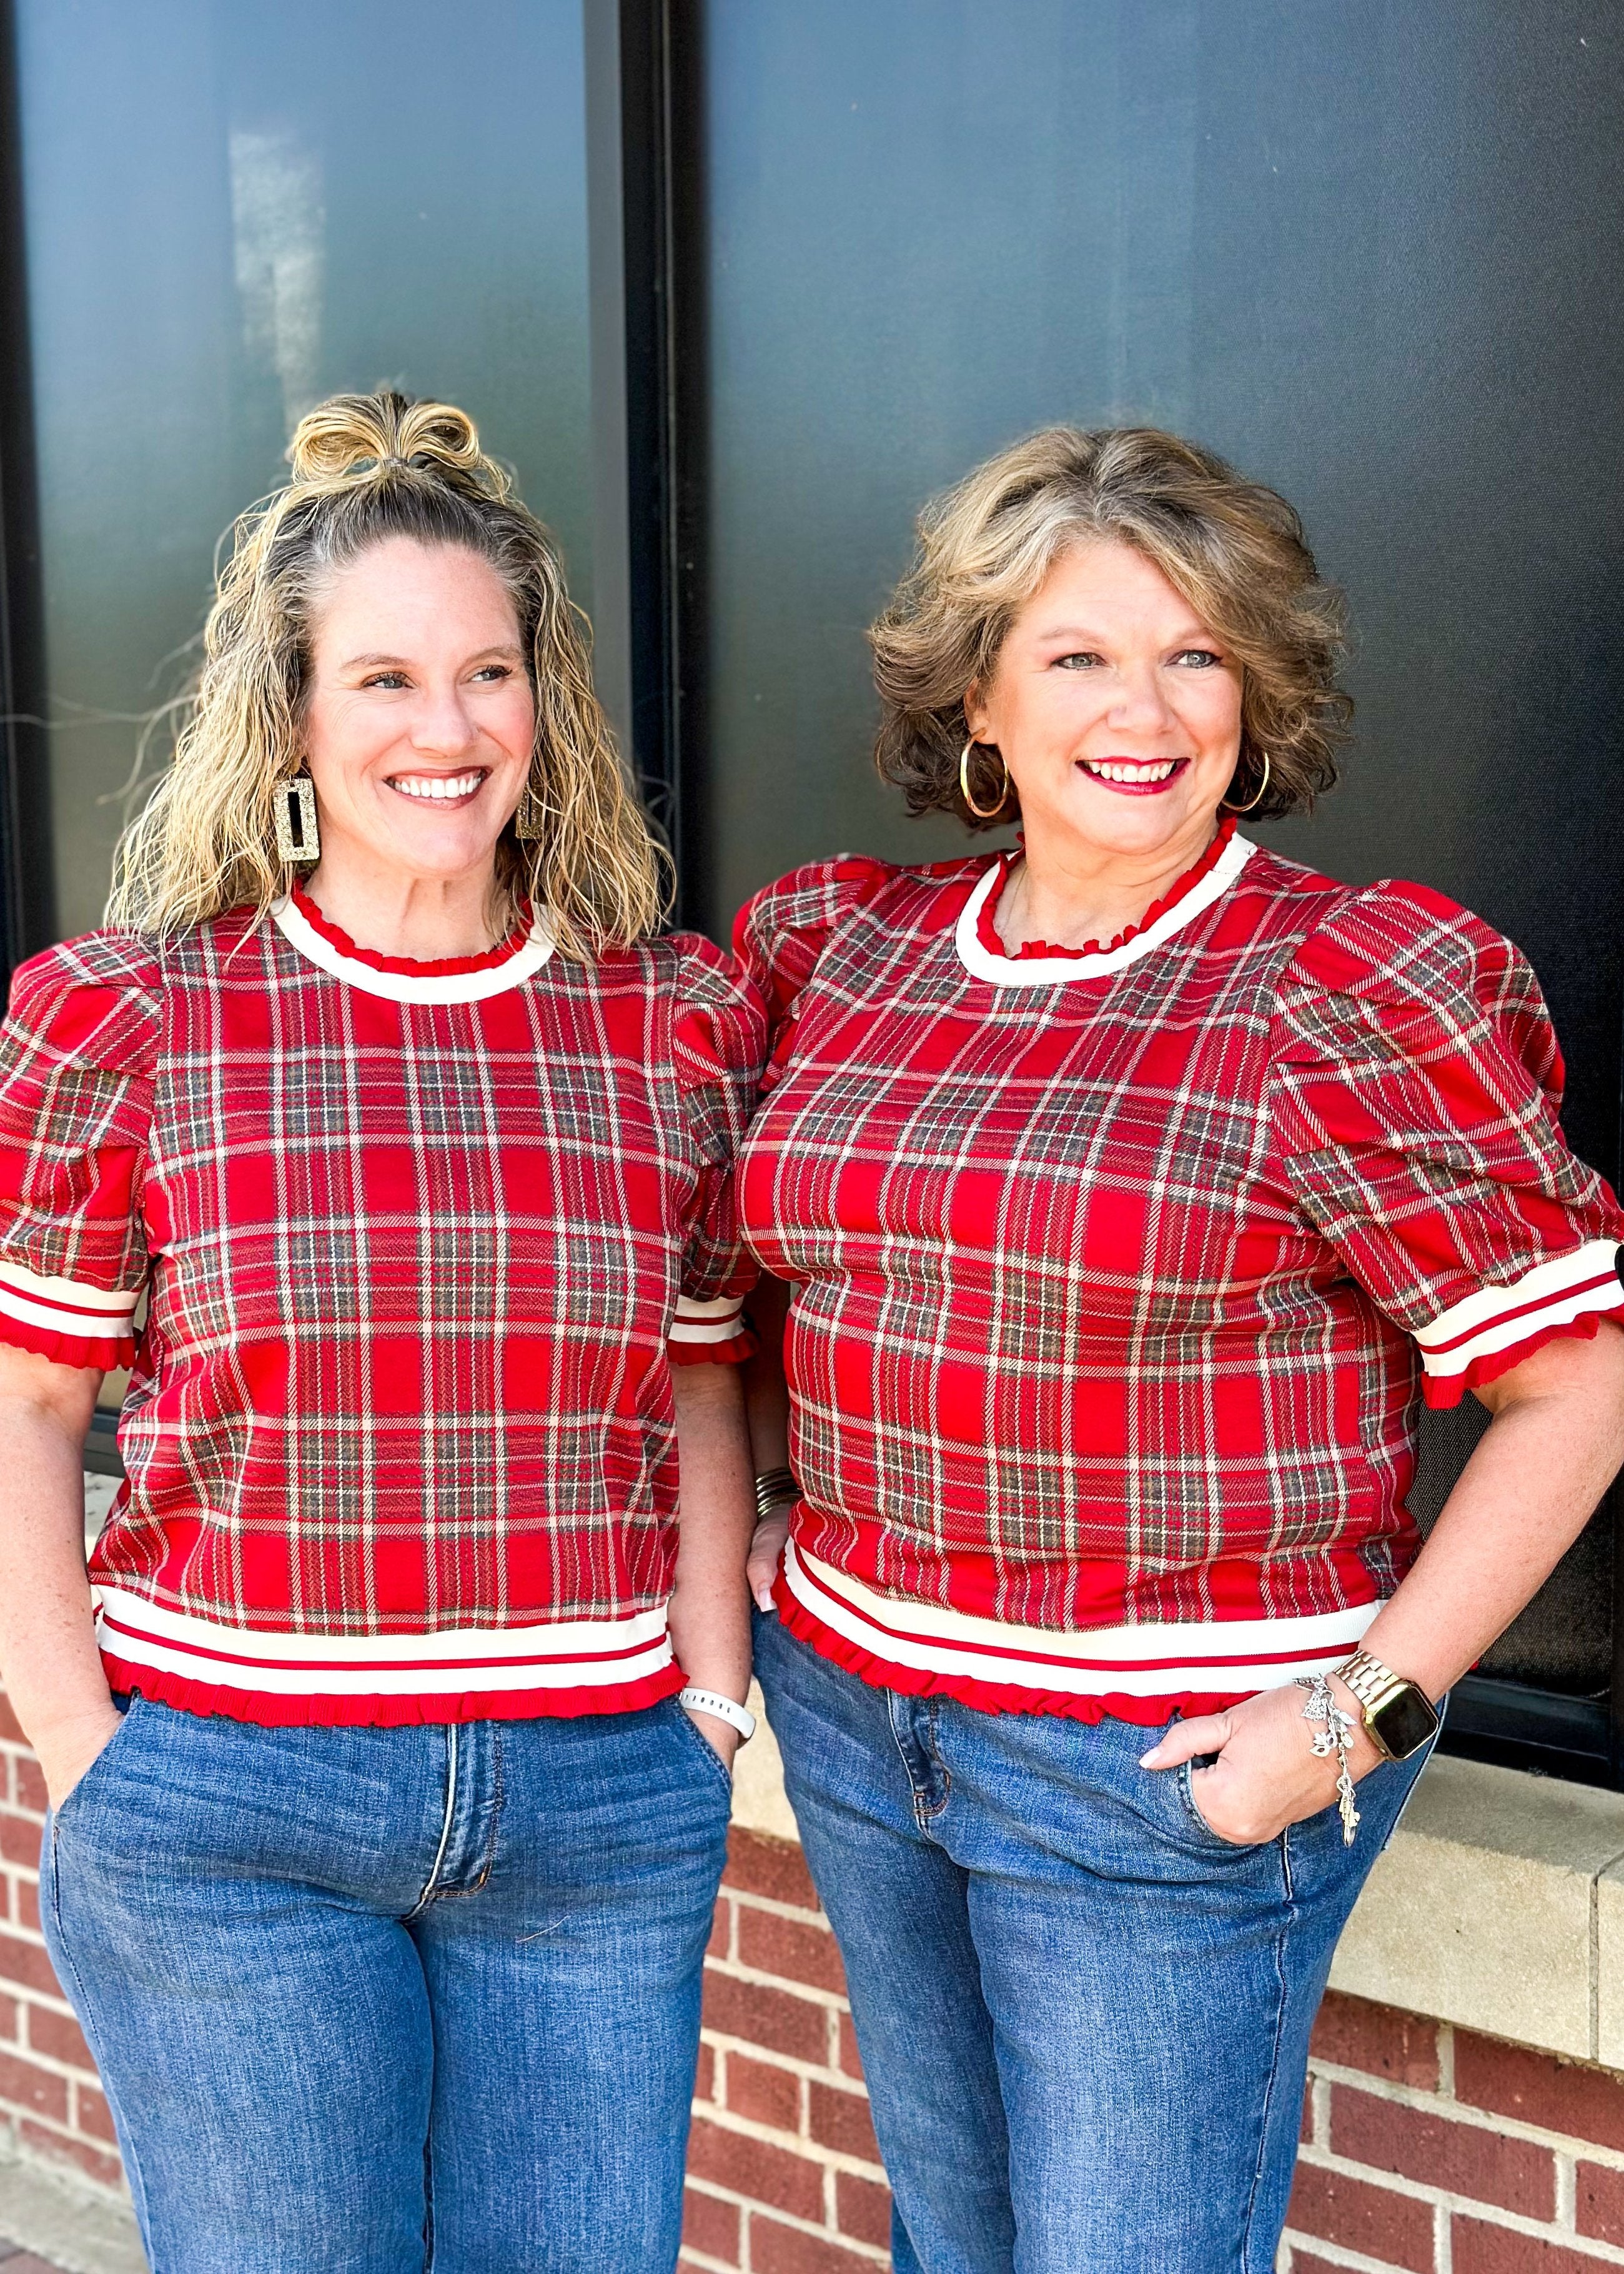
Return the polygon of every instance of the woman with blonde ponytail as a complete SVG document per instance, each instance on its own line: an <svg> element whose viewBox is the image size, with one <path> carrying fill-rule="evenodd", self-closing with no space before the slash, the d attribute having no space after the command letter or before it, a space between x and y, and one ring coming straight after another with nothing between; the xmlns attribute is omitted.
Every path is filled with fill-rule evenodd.
<svg viewBox="0 0 1624 2274"><path fill-rule="evenodd" d="M0 1535L0 1666L50 1788L42 1889L51 1954L102 2069L151 2262L169 2274L658 2273L675 2265L703 1955L723 1856L733 1749L748 1734L749 1470L735 1365L748 1351L731 1174L763 1054L760 1007L707 942L659 935L665 867L622 774L553 547L459 410L384 394L334 398L300 423L289 485L237 523L176 760L120 847L107 927L22 968L0 1046L0 1454L11 1489ZM129 1364L123 1491L85 1570L79 1451L104 1372Z"/></svg>

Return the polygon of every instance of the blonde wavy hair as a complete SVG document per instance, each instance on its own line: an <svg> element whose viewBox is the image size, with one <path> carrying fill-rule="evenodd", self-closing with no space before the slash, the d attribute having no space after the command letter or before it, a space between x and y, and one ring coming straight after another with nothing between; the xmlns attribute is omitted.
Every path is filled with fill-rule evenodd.
<svg viewBox="0 0 1624 2274"><path fill-rule="evenodd" d="M965 704L970 687L989 675L1014 620L1064 553L1093 539L1128 544L1154 562L1243 666L1242 739L1229 799L1241 806L1266 782L1253 811L1261 821L1307 808L1336 779L1335 751L1347 734L1352 700L1335 682L1344 641L1341 594L1320 578L1297 511L1274 490L1243 478L1213 452L1162 430L1053 428L1033 434L981 464L923 512L914 563L869 635L883 715L875 757L882 778L903 788L910 812L951 811L974 830L1019 817L1013 787L989 818L970 813L960 789L960 755L968 734ZM976 802L989 805L999 787L977 751Z"/></svg>
<svg viewBox="0 0 1624 2274"><path fill-rule="evenodd" d="M503 930L525 902L550 923L559 953L580 961L658 930L669 900L669 865L635 797L591 682L589 629L568 599L556 548L546 530L514 494L508 474L482 451L474 423L458 408L383 392L332 397L300 420L289 449L292 480L237 522L204 636L204 662L168 770L117 847L107 922L142 932L171 935L244 903L263 912L289 890L291 874L276 850L274 811L278 787L298 771L314 622L334 576L371 546L393 538L463 548L490 564L511 598L530 663L538 716L528 791L545 825L538 842L520 841L510 821L497 845L495 922Z"/></svg>

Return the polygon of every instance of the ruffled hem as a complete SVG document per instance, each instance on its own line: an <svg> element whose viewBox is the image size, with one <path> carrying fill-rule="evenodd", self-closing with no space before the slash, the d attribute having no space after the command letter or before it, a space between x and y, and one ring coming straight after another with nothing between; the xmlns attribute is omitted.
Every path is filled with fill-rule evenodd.
<svg viewBox="0 0 1624 2274"><path fill-rule="evenodd" d="M943 1696L984 1712L1055 1716L1095 1725L1106 1718L1145 1728L1162 1727L1177 1713L1185 1718L1223 1711L1258 1693L1254 1690L1213 1693L1178 1692L1157 1698L1114 1693L1091 1697L982 1682L971 1677L898 1666L833 1632L797 1601L781 1570L774 1588L774 1600L786 1630L814 1648L821 1657L872 1685L917 1697Z"/></svg>
<svg viewBox="0 0 1624 2274"><path fill-rule="evenodd" d="M79 1369L106 1373L129 1367L134 1361L137 1346L134 1336L86 1337L72 1336L25 1323L0 1310L0 1342L30 1352L54 1363Z"/></svg>
<svg viewBox="0 0 1624 2274"><path fill-rule="evenodd" d="M1624 1319L1615 1311L1591 1311L1568 1321L1547 1324L1515 1344L1472 1360L1462 1373L1447 1376L1424 1374L1424 1399L1431 1410L1452 1410L1461 1404L1466 1392L1485 1387L1528 1359L1545 1344L1558 1338L1593 1339L1604 1321L1624 1329Z"/></svg>
<svg viewBox="0 0 1624 2274"><path fill-rule="evenodd" d="M673 1367L685 1367L707 1364L741 1365L758 1353L760 1344L753 1330L745 1329L725 1342L710 1344L672 1341L667 1344L668 1360Z"/></svg>
<svg viewBox="0 0 1624 2274"><path fill-rule="evenodd" d="M628 1683L542 1690L414 1696L265 1695L177 1675L102 1652L102 1663L110 1688L205 1717L216 1716L263 1727L399 1727L628 1713L649 1707L681 1690L687 1678L675 1664Z"/></svg>

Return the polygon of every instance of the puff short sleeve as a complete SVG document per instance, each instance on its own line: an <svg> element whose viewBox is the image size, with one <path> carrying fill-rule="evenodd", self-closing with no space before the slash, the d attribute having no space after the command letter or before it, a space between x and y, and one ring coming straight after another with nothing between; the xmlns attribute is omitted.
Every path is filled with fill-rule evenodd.
<svg viewBox="0 0 1624 2274"><path fill-rule="evenodd" d="M741 909L734 925L733 947L736 961L767 1007L771 1057L761 1084L763 1096L775 1086L792 1050L801 996L824 950L843 921L876 898L901 872L893 865L864 856L845 856L801 868L756 894Z"/></svg>
<svg viewBox="0 0 1624 2274"><path fill-rule="evenodd" d="M0 1338L58 1363L105 1371L129 1365L134 1355L133 1316L148 1276L149 1259L141 1205L162 1013L159 961L150 944L127 935L96 933L49 951L17 969L0 1045Z"/></svg>
<svg viewBox="0 0 1624 2274"><path fill-rule="evenodd" d="M1519 1363L1553 1335L1593 1336L1603 1315L1624 1313L1618 1261L1624 1217L1608 1185L1569 1152L1559 1123L1563 1066L1537 977L1520 951L1467 911L1418 885L1387 883L1351 896L1299 949L1284 975L1272 1037L1270 1128L1272 1170L1379 1307L1417 1341L1427 1404L1446 1408Z"/></svg>
<svg viewBox="0 0 1624 2274"><path fill-rule="evenodd" d="M676 935L671 943L678 957L673 1049L677 1086L697 1177L688 1210L680 1298L668 1337L668 1354L674 1364L742 1362L757 1348L744 1318L743 1300L758 1275L741 1242L734 1194L733 1165L756 1102L766 1044L766 1019L757 992L710 942L696 935Z"/></svg>

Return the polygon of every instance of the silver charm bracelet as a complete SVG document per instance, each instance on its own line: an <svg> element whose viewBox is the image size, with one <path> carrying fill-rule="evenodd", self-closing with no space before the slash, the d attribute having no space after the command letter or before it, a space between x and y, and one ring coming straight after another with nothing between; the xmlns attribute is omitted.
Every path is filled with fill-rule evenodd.
<svg viewBox="0 0 1624 2274"><path fill-rule="evenodd" d="M1309 1693L1301 1718L1321 1725L1311 1740L1311 1751L1316 1758L1326 1758L1335 1752L1338 1765L1336 1789L1344 1846L1352 1846L1360 1818L1355 1800L1355 1788L1349 1758L1349 1734L1355 1728L1357 1717L1340 1706L1325 1675L1295 1677L1296 1685Z"/></svg>

